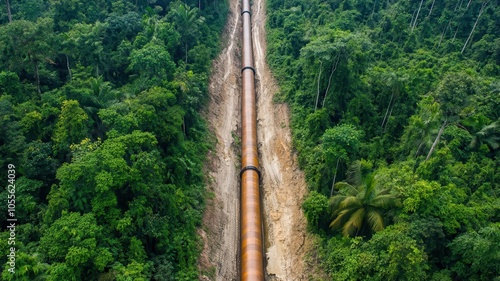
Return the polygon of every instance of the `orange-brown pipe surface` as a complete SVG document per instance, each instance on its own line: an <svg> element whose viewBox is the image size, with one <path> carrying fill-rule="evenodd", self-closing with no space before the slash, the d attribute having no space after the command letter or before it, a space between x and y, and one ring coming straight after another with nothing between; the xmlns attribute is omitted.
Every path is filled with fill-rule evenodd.
<svg viewBox="0 0 500 281"><path fill-rule="evenodd" d="M240 223L241 271L240 273L242 281L260 281L264 280L263 251L263 237L262 228L259 186L260 177L257 144L256 107L255 82L254 80L255 70L253 66L253 47L252 40L251 19L250 0L243 0L242 6L243 32L242 61L242 115L242 149L241 162L242 166L241 179L241 219Z"/></svg>

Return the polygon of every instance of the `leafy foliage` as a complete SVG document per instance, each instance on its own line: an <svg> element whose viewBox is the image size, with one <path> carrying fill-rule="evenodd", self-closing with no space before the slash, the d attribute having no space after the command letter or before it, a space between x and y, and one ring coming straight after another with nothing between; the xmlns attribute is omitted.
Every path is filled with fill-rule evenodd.
<svg viewBox="0 0 500 281"><path fill-rule="evenodd" d="M302 205L311 231L320 237L321 264L332 280L495 280L499 275L496 258L483 249L493 241L494 226L499 220L498 177L499 161L498 124L500 108L499 97L498 37L500 6L494 1L319 1L288 1L270 0L268 4L268 60L281 86L281 95L291 106L293 140L311 192ZM385 197L401 204L387 204L386 208L377 208L370 202ZM353 178L352 164L356 162L361 172ZM324 211L324 202L328 197L333 208ZM477 247L480 258L471 253ZM341 238L341 231L346 236L358 236Z"/></svg>
<svg viewBox="0 0 500 281"><path fill-rule="evenodd" d="M0 166L15 165L16 169L16 266L15 274L8 272L7 255L2 255L0 262L4 265L1 280L195 280L198 274L197 263L200 247L196 231L201 223L205 194L202 164L211 142L199 111L206 105L209 70L212 59L219 50L219 35L225 22L227 7L226 1L134 1L124 0L102 1L59 0L49 1L30 0L26 1L11 1L11 23L3 8L0 13L0 76ZM2 173L0 197L6 198L7 175ZM3 220L2 241L8 238L9 232ZM2 243L0 251L8 253L7 243ZM0 207L1 213L8 213L6 204Z"/></svg>

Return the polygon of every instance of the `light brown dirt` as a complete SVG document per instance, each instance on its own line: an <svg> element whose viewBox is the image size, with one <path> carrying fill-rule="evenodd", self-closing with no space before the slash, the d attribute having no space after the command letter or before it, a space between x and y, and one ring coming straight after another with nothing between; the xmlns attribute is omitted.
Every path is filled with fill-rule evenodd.
<svg viewBox="0 0 500 281"><path fill-rule="evenodd" d="M298 162L291 143L291 135L289 125L289 107L285 104L275 104L273 100L274 94L279 92L278 84L268 67L265 56L267 47L265 30L266 16L266 0L255 0L253 7L253 26L254 52L258 83L257 89L258 95L258 134L260 149L260 157L263 176L263 201L266 227L267 265L267 280L279 280L288 281L307 280L304 262L306 250L304 246L306 242L306 221L301 208L302 203L307 190L303 172L298 167Z"/></svg>
<svg viewBox="0 0 500 281"><path fill-rule="evenodd" d="M215 135L217 143L214 151L210 153L206 168L210 175L209 189L213 194L213 198L209 199L203 220L204 228L199 230L200 236L204 242L204 248L200 257L199 266L202 273L199 280L209 280L226 281L237 280L238 274L239 220L239 194L240 190L238 176L240 163L238 155L239 147L234 146L234 137L239 135L238 130L240 122L240 61L239 57L241 36L240 9L239 1L230 1L230 9L223 37L226 46L212 65L212 74L209 85L210 99L208 111L205 115L209 123L209 129Z"/></svg>
<svg viewBox="0 0 500 281"><path fill-rule="evenodd" d="M289 126L289 110L287 104L274 104L273 95L280 91L265 59L266 50L265 15L266 0L254 0L252 8L254 53L255 61L258 101L257 108L260 162L263 178L263 205L266 234L266 280L277 280L288 281L309 280L311 264L304 265L305 253L312 248L312 241L306 233L306 222L300 206L307 191L303 173L298 168L297 158L293 151ZM199 229L199 234L205 244L200 260L200 269L204 272L211 272L201 276L199 280L238 280L239 216L239 183L238 176L240 161L238 156L240 148L234 146L232 133L239 135L238 129L240 122L240 48L241 40L240 1L230 1L230 12L224 35L227 45L214 63L210 86L211 101L206 116L209 120L210 128L217 138L216 148L210 155L207 169L212 180L209 186L215 197L209 200L204 217L204 230Z"/></svg>

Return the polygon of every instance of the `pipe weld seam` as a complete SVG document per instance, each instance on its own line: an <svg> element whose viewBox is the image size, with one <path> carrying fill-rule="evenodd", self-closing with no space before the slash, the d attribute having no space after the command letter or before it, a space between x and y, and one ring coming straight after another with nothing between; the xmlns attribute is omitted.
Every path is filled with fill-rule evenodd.
<svg viewBox="0 0 500 281"><path fill-rule="evenodd" d="M246 67L242 68L241 73L244 73L242 72L248 69L251 69L253 72L255 76L256 72L255 69L251 66L244 66Z"/></svg>
<svg viewBox="0 0 500 281"><path fill-rule="evenodd" d="M261 173L259 169L257 167L253 166L247 166L243 168L240 172L240 179L241 179L244 172L248 170L252 170L256 171L259 177L259 181L261 178Z"/></svg>
<svg viewBox="0 0 500 281"><path fill-rule="evenodd" d="M241 11L241 15L242 17L244 13L248 13L251 17L252 16L251 12L246 10L242 12Z"/></svg>

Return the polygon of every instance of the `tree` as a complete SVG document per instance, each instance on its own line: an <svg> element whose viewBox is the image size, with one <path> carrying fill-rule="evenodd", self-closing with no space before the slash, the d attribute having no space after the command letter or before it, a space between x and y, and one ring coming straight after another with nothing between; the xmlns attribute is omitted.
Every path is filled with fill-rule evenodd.
<svg viewBox="0 0 500 281"><path fill-rule="evenodd" d="M378 185L376 177L372 174L361 176L361 164L357 161L350 169L352 176L349 181L353 183L339 182L335 185L337 189L341 190L348 195L336 195L330 199L330 205L333 211L334 220L330 223L330 227L337 229L342 229L343 236L351 236L366 235L373 231L374 233L385 228L384 217L384 210L400 206L400 201L394 194L390 194L390 189L381 189Z"/></svg>
<svg viewBox="0 0 500 281"><path fill-rule="evenodd" d="M205 18L198 15L198 8L191 8L187 5L180 2L174 2L170 11L167 17L173 19L174 25L181 37L181 41L184 46L185 62L187 65L188 53L188 48L189 44L197 42L197 38L200 33L200 28L201 24L205 21Z"/></svg>
<svg viewBox="0 0 500 281"><path fill-rule="evenodd" d="M331 277L327 280L339 281L362 280L414 281L419 280L430 280L426 274L429 269L427 256L424 248L415 241L408 233L408 224L396 224L388 227L383 230L376 233L367 241L363 241L361 237L352 238L348 239L344 237L340 238L334 236L325 243L318 249L322 266Z"/></svg>
<svg viewBox="0 0 500 281"><path fill-rule="evenodd" d="M0 165L4 166L4 167L11 163L15 163L16 167L19 160L19 157L24 149L25 145L25 137L22 131L21 125L14 113L15 111L13 104L12 97L8 95L0 95L0 126L2 129L2 134L0 134L0 155Z"/></svg>
<svg viewBox="0 0 500 281"><path fill-rule="evenodd" d="M422 5L424 1L425 0L421 0L419 7L417 11L417 13L414 20L413 19L413 23L411 27L411 32L413 32L413 31L416 26L417 22L420 12Z"/></svg>
<svg viewBox="0 0 500 281"><path fill-rule="evenodd" d="M402 77L397 74L393 72L385 73L384 78L386 86L390 89L391 93L391 97L381 125L382 128L385 128L392 113L392 111L396 102L404 88L404 83L407 79L406 77Z"/></svg>
<svg viewBox="0 0 500 281"><path fill-rule="evenodd" d="M52 224L46 231L40 240L40 249L52 264L49 270L53 278L58 275L60 279L65 277L56 273L59 266L64 266L69 274L79 279L89 270L95 275L100 272L113 261L113 255L106 247L100 246L103 242L103 227L98 225L93 215L91 214L80 215L79 213L70 213L64 212L61 217Z"/></svg>
<svg viewBox="0 0 500 281"><path fill-rule="evenodd" d="M56 161L52 157L52 149L50 144L39 141L34 141L28 144L22 155L22 170L24 175L29 179L46 180L46 181L54 178L55 172L57 165Z"/></svg>
<svg viewBox="0 0 500 281"><path fill-rule="evenodd" d="M314 230L318 225L320 220L326 213L328 206L328 198L325 196L315 191L310 192L302 204L303 210L308 222L310 229Z"/></svg>
<svg viewBox="0 0 500 281"><path fill-rule="evenodd" d="M106 28L105 23L97 22L93 24L77 23L61 35L63 50L64 54L72 57L80 64L84 66L90 66L94 68L97 76L99 76L99 67L103 65L104 50L103 41L105 36ZM69 67L69 59L67 56L67 67L70 74L71 70Z"/></svg>
<svg viewBox="0 0 500 281"><path fill-rule="evenodd" d="M97 0L90 2L78 0L50 0L53 8L53 17L56 31L64 32L71 28L75 23L92 23L100 20L102 21L108 9L110 2L102 0Z"/></svg>
<svg viewBox="0 0 500 281"><path fill-rule="evenodd" d="M436 147L445 128L449 124L457 121L463 109L469 105L470 99L476 92L476 81L469 75L465 73L448 73L442 80L434 93L436 101L440 104L443 118L442 124L425 160L428 160L431 156Z"/></svg>
<svg viewBox="0 0 500 281"><path fill-rule="evenodd" d="M315 111L318 107L320 95L324 95L322 104L323 108L331 91L347 91L344 83L349 77L349 72L357 73L363 68L367 54L365 51L370 48L370 43L366 35L359 32L353 33L338 29L333 30L325 28L318 31L318 35L300 50L300 64L304 64L302 67L309 73L314 73L318 63L317 88L315 107ZM343 110L346 97L340 96L341 100L340 105L335 107L335 109L340 108ZM329 73L326 83L322 80L322 72ZM334 81L338 82L336 85Z"/></svg>
<svg viewBox="0 0 500 281"><path fill-rule="evenodd" d="M482 115L481 115L471 121L475 123L469 124L465 124L470 126L472 131L472 139L470 143L469 142L469 147L473 149L478 149L482 144L487 145L490 151L494 151L500 147L500 124L498 120L494 122L488 123L489 119Z"/></svg>
<svg viewBox="0 0 500 281"><path fill-rule="evenodd" d="M432 96L425 96L418 104L419 112L415 115L410 117L409 123L404 132L402 138L402 142L405 152L413 152L415 157L419 155L421 151L427 147L430 147L432 143L432 135L435 129L438 125L441 118L441 114L439 109L439 105Z"/></svg>
<svg viewBox="0 0 500 281"><path fill-rule="evenodd" d="M75 100L66 100L68 101L63 101L61 111L52 138L54 142L54 149L56 153L69 150L70 144L80 143L81 140L85 138L88 133L88 116L80 106L79 102Z"/></svg>
<svg viewBox="0 0 500 281"><path fill-rule="evenodd" d="M362 132L358 130L353 126L348 124L343 124L326 130L321 138L323 152L325 153L326 165L330 171L335 164L334 172L334 176L331 189L330 196L333 194L333 190L340 161L346 162L352 159L352 158L356 153L361 141Z"/></svg>
<svg viewBox="0 0 500 281"><path fill-rule="evenodd" d="M461 280L496 280L500 274L500 256L497 254L500 253L500 227L499 223L493 223L476 231L470 231L461 235L452 241L449 246L452 251L455 262L453 270Z"/></svg>
<svg viewBox="0 0 500 281"><path fill-rule="evenodd" d="M7 54L0 57L0 62L10 70L19 73L23 70L34 74L35 84L37 88L37 92L41 95L40 66L45 63L50 63L56 52L54 48L55 44L55 35L53 31L53 21L49 18L39 18L36 23L28 21L22 20L15 21L7 25L0 27L0 42L4 42L0 46L0 53Z"/></svg>
<svg viewBox="0 0 500 281"><path fill-rule="evenodd" d="M5 0L6 6L8 16L8 20L10 24L12 21L12 17L11 13L10 4L9 0Z"/></svg>
<svg viewBox="0 0 500 281"><path fill-rule="evenodd" d="M153 40L140 49L131 51L129 68L136 71L147 80L152 79L161 81L164 80L171 79L174 73L175 65L171 58L171 56L162 42L154 38Z"/></svg>
<svg viewBox="0 0 500 281"><path fill-rule="evenodd" d="M8 271L7 268L2 272L2 280L9 281L38 281L47 280L47 275L46 273L50 265L42 261L42 256L38 253L32 254L28 254L22 251L18 251L16 254L16 270L14 274Z"/></svg>
<svg viewBox="0 0 500 281"><path fill-rule="evenodd" d="M482 3L481 8L478 15L473 27L461 51L461 53L463 53L470 40L479 20L483 13L485 8L488 4L490 2L489 0ZM469 4L466 6L468 7L470 3L469 1Z"/></svg>

